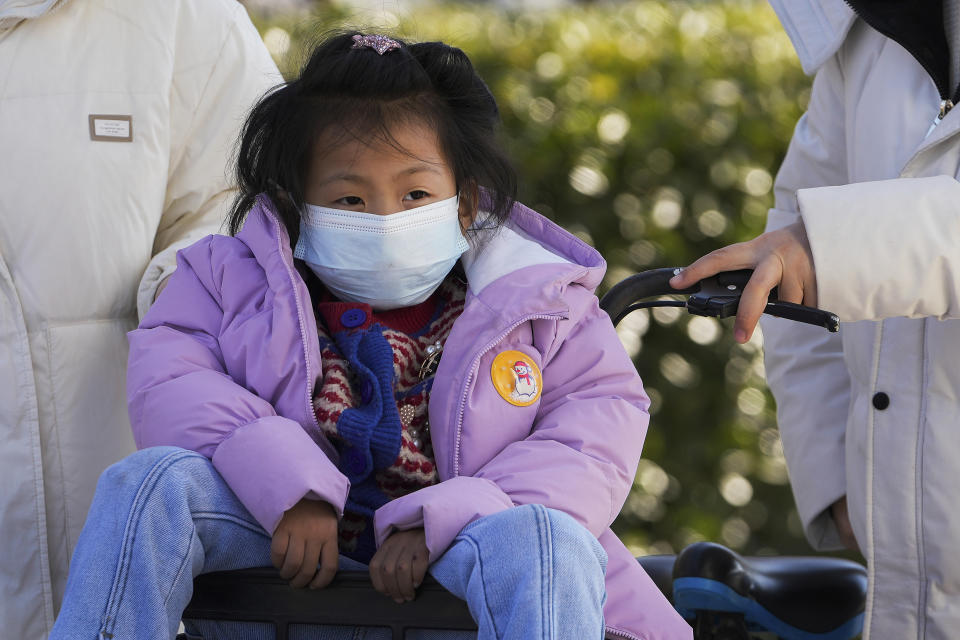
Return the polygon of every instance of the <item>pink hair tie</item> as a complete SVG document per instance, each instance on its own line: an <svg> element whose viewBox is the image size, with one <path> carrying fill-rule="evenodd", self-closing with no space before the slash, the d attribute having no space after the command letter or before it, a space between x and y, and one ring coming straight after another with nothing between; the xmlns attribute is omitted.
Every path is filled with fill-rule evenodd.
<svg viewBox="0 0 960 640"><path fill-rule="evenodd" d="M354 43L351 48L356 49L370 48L377 52L381 56L391 50L400 48L400 43L395 40L379 34L363 35L358 34L352 37Z"/></svg>

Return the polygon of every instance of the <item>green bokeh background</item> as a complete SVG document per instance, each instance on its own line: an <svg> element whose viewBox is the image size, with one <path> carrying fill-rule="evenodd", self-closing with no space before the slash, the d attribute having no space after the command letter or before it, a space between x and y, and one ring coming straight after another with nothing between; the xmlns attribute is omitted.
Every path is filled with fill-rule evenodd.
<svg viewBox="0 0 960 640"><path fill-rule="evenodd" d="M686 264L712 249L758 235L772 201L772 179L809 95L810 80L802 74L790 43L767 3L752 0L575 3L552 9L508 8L481 3L416 4L388 2L372 13L324 1L279 11L263 5L249 6L255 21L286 76L294 74L311 41L326 29L347 25L396 34L411 40L442 40L466 50L502 107L504 140L521 174L521 200L593 244L609 261L605 288L631 273L650 268ZM614 527L635 554L675 552L695 540L713 540L750 554L810 553L794 508L776 424L773 400L765 386L760 337L741 347L732 341L730 321L693 317L675 308L628 316L619 330L654 402L652 420L634 489Z"/></svg>

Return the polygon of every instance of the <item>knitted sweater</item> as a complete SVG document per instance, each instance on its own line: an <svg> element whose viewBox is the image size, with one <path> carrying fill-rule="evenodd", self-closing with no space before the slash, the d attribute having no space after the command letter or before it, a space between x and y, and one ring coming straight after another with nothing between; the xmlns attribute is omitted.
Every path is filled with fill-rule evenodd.
<svg viewBox="0 0 960 640"><path fill-rule="evenodd" d="M338 466L352 484L339 530L340 553L366 564L376 550L372 522L374 512L386 502L438 482L429 430L428 402L440 349L463 307L466 285L451 275L426 302L411 307L375 313L369 305L336 301L320 288L315 296L323 375L314 392L314 408L319 425L341 455Z"/></svg>

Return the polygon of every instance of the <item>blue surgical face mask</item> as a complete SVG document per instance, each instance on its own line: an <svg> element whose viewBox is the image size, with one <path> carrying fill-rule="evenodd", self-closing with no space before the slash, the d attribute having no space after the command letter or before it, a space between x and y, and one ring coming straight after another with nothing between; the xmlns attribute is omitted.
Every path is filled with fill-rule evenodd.
<svg viewBox="0 0 960 640"><path fill-rule="evenodd" d="M300 235L293 255L305 262L329 290L343 301L367 303L378 311L414 305L424 301L437 289L459 258L469 247L460 227L458 195L445 200L387 215L382 215L307 205L301 216Z"/></svg>

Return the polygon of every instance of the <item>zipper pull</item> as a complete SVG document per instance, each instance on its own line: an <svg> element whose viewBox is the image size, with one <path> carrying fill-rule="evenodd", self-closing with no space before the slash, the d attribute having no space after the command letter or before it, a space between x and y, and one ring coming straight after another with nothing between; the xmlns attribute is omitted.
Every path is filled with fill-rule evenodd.
<svg viewBox="0 0 960 640"><path fill-rule="evenodd" d="M940 102L938 114L934 119L923 138L925 139L929 136L939 123L950 111L954 106L953 100L945 99Z"/></svg>
<svg viewBox="0 0 960 640"><path fill-rule="evenodd" d="M938 120L942 120L947 114L954 106L953 100L946 99L941 101L939 108Z"/></svg>

